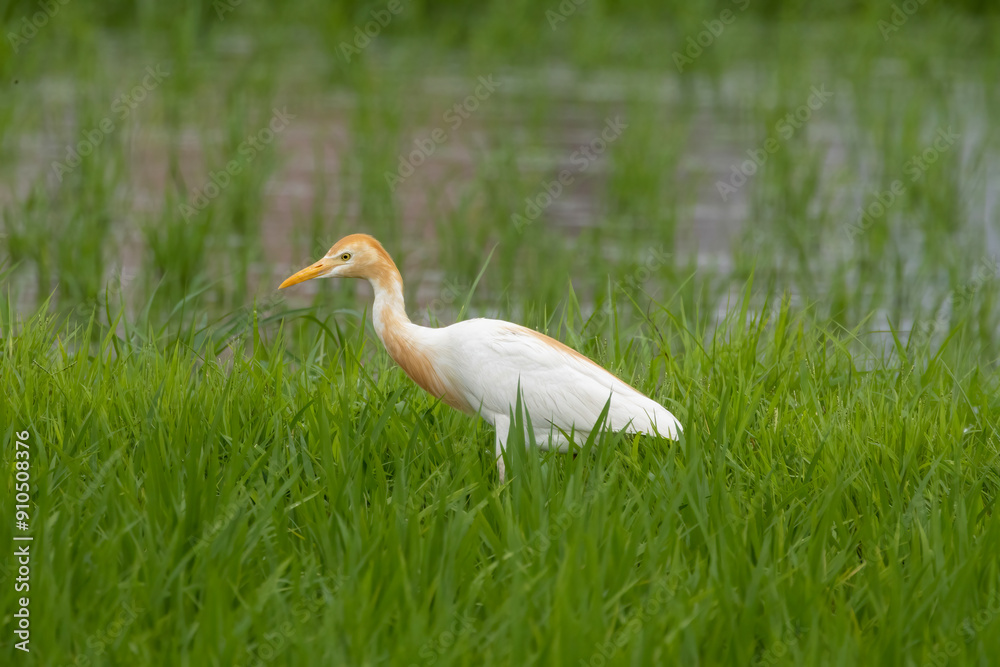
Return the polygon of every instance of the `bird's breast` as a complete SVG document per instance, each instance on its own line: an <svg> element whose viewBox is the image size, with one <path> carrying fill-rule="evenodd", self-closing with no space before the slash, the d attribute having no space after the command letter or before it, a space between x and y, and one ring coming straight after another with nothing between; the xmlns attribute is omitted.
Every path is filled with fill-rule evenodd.
<svg viewBox="0 0 1000 667"><path fill-rule="evenodd" d="M444 362L432 347L418 342L391 327L386 327L382 339L388 353L414 383L433 396L455 409L471 414L476 412L465 399L455 381L450 377Z"/></svg>

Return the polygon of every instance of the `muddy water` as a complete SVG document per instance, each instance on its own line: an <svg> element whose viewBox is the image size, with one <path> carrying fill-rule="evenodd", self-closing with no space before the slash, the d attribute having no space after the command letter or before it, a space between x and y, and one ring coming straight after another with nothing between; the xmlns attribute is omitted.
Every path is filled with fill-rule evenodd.
<svg viewBox="0 0 1000 667"><path fill-rule="evenodd" d="M683 184L684 198L678 202L677 254L697 257L697 265L725 273L733 266L734 250L753 237L758 221L753 220L754 174L724 194L750 156L767 145L748 130L744 110L746 103L760 103L752 72L735 70L715 81L692 79L681 89L677 77L608 71L584 77L564 67L529 71L506 71L499 74L507 100L547 96L554 111L541 128L521 115L518 104L490 104L485 101L453 130L449 126L449 108L475 88L468 77L435 74L418 82L424 111L415 119L404 117L400 136L423 140L442 129L446 134L431 156L397 187L395 199L403 233L426 244L443 201L455 204L479 166L480 156L502 136L504 148L517 154L517 167L551 177L572 166L571 155L598 135L609 112L639 103L650 105L665 122L684 113L691 130L677 163L675 178ZM295 118L263 149L272 152L276 165L262 193L260 241L263 253L252 270L258 295L312 258L313 251L292 228L305 223L318 209L345 231L367 228L361 213L358 179L348 163L354 147L351 128L358 100L350 93L336 92L297 97L289 92L278 95ZM214 143L222 141L221 133L188 126L177 135L139 112L126 124L128 187L121 193L127 213L116 225L117 248L108 263L108 278L120 273L125 282L142 271L143 243L135 221L161 212L165 189L179 180L192 192L206 187L210 173L223 167ZM835 101L814 113L802 134L821 156L825 175L858 168L848 156L858 152L851 90L831 84ZM543 223L570 237L601 222L603 182L608 178L607 154L589 162L576 187L567 188L545 212ZM71 121L40 136L19 136L20 161L0 193L4 204L23 198L40 178L55 186L50 162L65 155L67 142L78 138ZM963 224L986 230L986 255L1000 255L1000 234L997 227L1000 159L989 153L980 168L987 177L968 184L969 216ZM444 291L430 251L409 253L404 272L421 276L415 309L424 308ZM988 134L983 107L970 102L963 117L946 119L963 128L958 149L971 155ZM835 189L829 200L851 220L866 194L863 187ZM56 108L72 100L68 81L42 81L39 94ZM171 174L171 142L176 150L176 175Z"/></svg>

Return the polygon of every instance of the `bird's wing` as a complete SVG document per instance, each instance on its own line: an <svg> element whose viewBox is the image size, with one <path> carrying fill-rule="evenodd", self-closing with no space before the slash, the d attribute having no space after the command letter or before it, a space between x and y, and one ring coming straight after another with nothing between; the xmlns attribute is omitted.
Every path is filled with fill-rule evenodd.
<svg viewBox="0 0 1000 667"><path fill-rule="evenodd" d="M477 319L462 322L445 328L448 353L445 371L464 394L466 400L491 421L498 416L506 417L515 406L519 382L524 406L536 429L551 424L565 431L590 432L598 420L610 398L611 402L606 425L612 429L654 433L673 438L682 429L676 418L665 408L642 394L580 353L541 333L505 321Z"/></svg>

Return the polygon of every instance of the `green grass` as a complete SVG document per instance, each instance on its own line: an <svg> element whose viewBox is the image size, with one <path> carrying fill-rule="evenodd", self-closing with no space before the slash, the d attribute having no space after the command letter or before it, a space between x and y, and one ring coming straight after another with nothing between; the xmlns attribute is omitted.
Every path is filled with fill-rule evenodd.
<svg viewBox="0 0 1000 667"><path fill-rule="evenodd" d="M274 651L276 664L446 664L591 662L598 645L617 641L611 663L694 661L746 664L775 653L784 661L921 663L953 641L959 660L986 659L997 651L1000 527L993 516L998 487L997 378L953 359L965 346L959 334L936 359L925 350L906 350L918 363L871 363L850 332L828 328L786 307L744 329L738 316L717 331L635 342L629 351L605 355L591 343L583 348L683 415L687 429L680 443L607 435L573 457L510 448L508 486L498 487L489 426L432 402L373 346L356 313L289 315L270 340L251 321L229 332L191 328L185 336L169 337L122 319L75 328L53 317L36 316L4 343L2 374L9 379L3 422L31 432L35 492L32 607L38 663L255 664L250 657ZM692 325L656 310L652 321L676 330ZM233 354L216 357L224 338Z"/></svg>
<svg viewBox="0 0 1000 667"><path fill-rule="evenodd" d="M682 73L670 57L731 3L689 2L663 19L659 5L588 2L551 31L542 5L413 4L349 64L337 50L375 5L287 3L282 13L244 2L220 20L210 3L181 3L170 12L123 1L96 13L80 0L68 3L21 50L0 56L0 413L6 497L14 499L17 432L29 431L32 490L31 654L0 641L2 664L360 665L991 664L1000 659L1000 527L994 509L1000 480L1000 324L996 204L998 77L996 18L927 3L886 41L876 26L892 9L859 0L846 13L803 24L797 3L753 3ZM498 484L491 426L432 401L391 362L370 327L370 291L351 282L320 281L278 294L276 283L355 230L379 236L402 269L411 319L446 324L465 316L500 316L540 329L576 347L670 408L686 426L680 442L604 433L570 457L511 443L506 486ZM809 98L813 85L835 93L724 202L716 186ZM188 213L211 176L242 156L239 146L283 107L296 117L206 204ZM384 175L437 126L448 139L393 193ZM116 129L60 181L50 166L109 115ZM573 169L574 183L523 230L511 222L564 169ZM443 116L489 73L504 84L454 130ZM600 158L581 168L571 157L617 115L629 125ZM158 63L171 73L121 120L112 105ZM0 616L13 628L15 559L0 559ZM911 164L950 126L961 138L916 173ZM858 229L859 212L898 182L903 186L891 205ZM14 2L0 12L6 36L36 5ZM13 499L0 526L0 543L14 545Z"/></svg>

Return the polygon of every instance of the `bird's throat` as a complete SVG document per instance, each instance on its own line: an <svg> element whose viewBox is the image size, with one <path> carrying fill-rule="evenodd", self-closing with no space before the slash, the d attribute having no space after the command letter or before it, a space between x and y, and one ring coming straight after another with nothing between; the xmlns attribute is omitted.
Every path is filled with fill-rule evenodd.
<svg viewBox="0 0 1000 667"><path fill-rule="evenodd" d="M373 319L376 333L391 357L418 386L450 406L465 412L474 412L463 398L452 380L442 367L431 340L437 330L412 323L406 315L401 280L396 273L396 281L387 280L371 281L375 294L373 310Z"/></svg>

